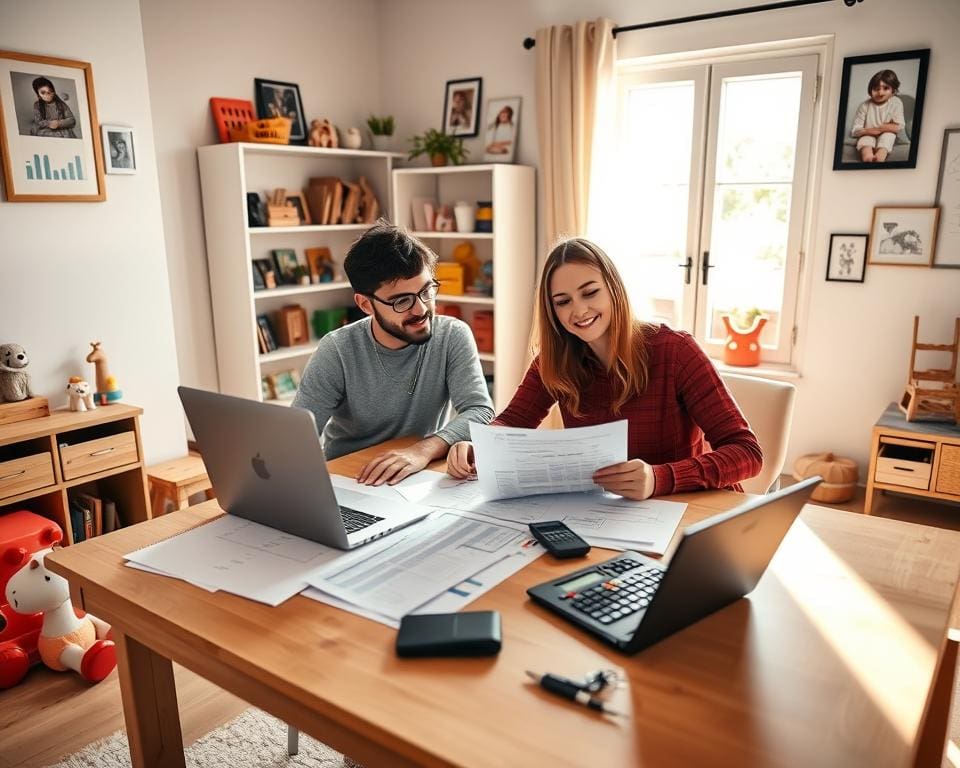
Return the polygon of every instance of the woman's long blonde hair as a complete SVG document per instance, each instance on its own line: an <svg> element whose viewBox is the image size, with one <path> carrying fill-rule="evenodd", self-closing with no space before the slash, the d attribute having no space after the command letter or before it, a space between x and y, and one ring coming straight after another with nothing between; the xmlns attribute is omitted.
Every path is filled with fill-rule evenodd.
<svg viewBox="0 0 960 768"><path fill-rule="evenodd" d="M560 266L567 263L582 263L598 269L611 296L612 309L608 331L612 356L608 372L619 384L620 391L612 405L613 412L617 414L628 399L643 393L648 383L647 352L645 341L645 326L634 318L624 284L615 265L603 250L584 238L572 238L561 242L551 251L544 265L538 289L535 338L540 358L540 375L546 389L576 416L581 416L580 395L596 375L586 362L593 356L587 344L565 329L557 319L550 293L550 284L553 273Z"/></svg>

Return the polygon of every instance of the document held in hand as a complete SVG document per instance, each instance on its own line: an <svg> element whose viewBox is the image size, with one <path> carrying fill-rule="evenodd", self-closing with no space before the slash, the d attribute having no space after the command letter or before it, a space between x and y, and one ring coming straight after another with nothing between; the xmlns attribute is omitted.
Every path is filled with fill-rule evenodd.
<svg viewBox="0 0 960 768"><path fill-rule="evenodd" d="M470 427L481 495L488 500L543 494L600 490L591 477L598 469L627 460L627 420L594 426L555 430L496 427L471 423Z"/></svg>

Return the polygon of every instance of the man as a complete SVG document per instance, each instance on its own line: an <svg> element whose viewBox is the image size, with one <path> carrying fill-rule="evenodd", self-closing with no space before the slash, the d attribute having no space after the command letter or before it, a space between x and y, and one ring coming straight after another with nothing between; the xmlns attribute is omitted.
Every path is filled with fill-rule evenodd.
<svg viewBox="0 0 960 768"><path fill-rule="evenodd" d="M362 235L349 250L343 267L355 292L354 302L369 317L324 335L305 369L293 405L313 411L328 460L399 436L424 434L424 438L408 448L381 453L361 468L357 481L368 485L395 484L447 454L450 444L469 439L469 422L487 423L493 418L493 410L471 331L463 321L447 316L436 317L434 301L439 284L433 279L437 255L400 228L380 222ZM449 403L459 415L442 428L440 426Z"/></svg>

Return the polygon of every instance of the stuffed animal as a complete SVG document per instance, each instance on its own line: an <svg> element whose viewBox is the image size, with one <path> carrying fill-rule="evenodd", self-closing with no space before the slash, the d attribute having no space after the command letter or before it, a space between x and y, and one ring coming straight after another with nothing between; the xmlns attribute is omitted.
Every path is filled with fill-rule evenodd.
<svg viewBox="0 0 960 768"><path fill-rule="evenodd" d="M336 129L327 119L321 120L311 120L308 142L309 146L319 147L338 148L338 137Z"/></svg>
<svg viewBox="0 0 960 768"><path fill-rule="evenodd" d="M40 657L47 667L58 671L73 670L90 682L100 682L116 667L116 650L114 642L107 637L111 629L108 624L89 614L78 618L71 601L68 581L45 567L45 557L53 548L47 548L34 553L10 579L6 587L6 599L16 613L33 614L43 611L43 621L38 643Z"/></svg>
<svg viewBox="0 0 960 768"><path fill-rule="evenodd" d="M17 344L2 344L0 348L0 402L18 402L34 396L30 386L30 377L25 369L29 363L29 359L23 347Z"/></svg>
<svg viewBox="0 0 960 768"><path fill-rule="evenodd" d="M69 407L71 411L80 411L78 412L97 409L95 404L89 383L77 376L71 376L67 388L69 398Z"/></svg>

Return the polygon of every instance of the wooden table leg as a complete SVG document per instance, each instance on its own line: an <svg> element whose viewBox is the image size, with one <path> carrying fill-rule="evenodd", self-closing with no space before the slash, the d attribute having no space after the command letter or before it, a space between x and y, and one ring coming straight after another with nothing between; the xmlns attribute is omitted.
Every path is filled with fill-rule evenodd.
<svg viewBox="0 0 960 768"><path fill-rule="evenodd" d="M941 766L945 748L949 722L949 715L954 681L958 657L958 641L947 638L928 706L919 735L919 742L914 765L918 768L922 766Z"/></svg>
<svg viewBox="0 0 960 768"><path fill-rule="evenodd" d="M879 433L875 427L872 438L871 454L868 466L868 474L866 488L864 507L864 514L869 515L872 513L874 494L874 481L880 442L879 441Z"/></svg>
<svg viewBox="0 0 960 768"><path fill-rule="evenodd" d="M114 636L118 652L118 670L126 728L133 768L184 768L185 762L172 662L156 653L127 635L115 631Z"/></svg>

